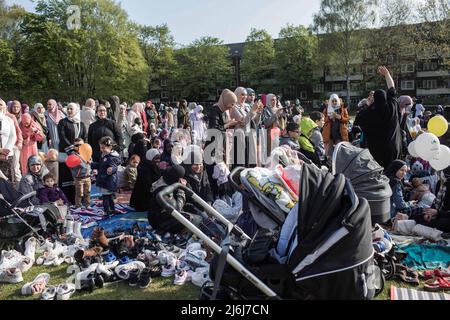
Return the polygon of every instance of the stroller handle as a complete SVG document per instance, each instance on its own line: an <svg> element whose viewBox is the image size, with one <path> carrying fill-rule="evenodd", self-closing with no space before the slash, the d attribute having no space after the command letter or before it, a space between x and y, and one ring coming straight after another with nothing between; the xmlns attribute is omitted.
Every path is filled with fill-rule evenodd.
<svg viewBox="0 0 450 320"><path fill-rule="evenodd" d="M36 196L37 192L35 191L33 191L29 193L17 199L17 200L10 204L3 196L4 195L0 194L0 199L4 201L10 208L15 208L23 202Z"/></svg>
<svg viewBox="0 0 450 320"><path fill-rule="evenodd" d="M240 228L232 223L223 216L212 207L199 196L187 187L179 183L177 183L163 189L157 196L157 201L161 207L168 212L171 212L177 210L163 198L169 195L180 189L184 191L187 197L188 197L193 201L201 206L207 214L216 218L220 222L228 228L231 232L237 236L242 238L247 241L253 240Z"/></svg>

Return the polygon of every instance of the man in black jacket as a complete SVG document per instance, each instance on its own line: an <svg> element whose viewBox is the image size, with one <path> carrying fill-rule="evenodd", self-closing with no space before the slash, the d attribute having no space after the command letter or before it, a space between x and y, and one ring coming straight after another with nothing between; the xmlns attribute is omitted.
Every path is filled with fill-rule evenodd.
<svg viewBox="0 0 450 320"><path fill-rule="evenodd" d="M88 132L88 142L91 146L93 150L93 162L99 162L101 157L101 153L99 143L100 139L107 136L112 138L117 145L116 151L121 152L123 149L123 137L120 129L117 124L114 120L107 119L107 110L104 105L100 105L97 109L97 116L98 120L90 125Z"/></svg>

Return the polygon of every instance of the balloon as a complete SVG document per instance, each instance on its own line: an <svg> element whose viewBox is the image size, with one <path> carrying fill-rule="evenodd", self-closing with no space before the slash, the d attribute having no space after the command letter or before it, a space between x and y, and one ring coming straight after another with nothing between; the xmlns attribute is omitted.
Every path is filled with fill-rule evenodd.
<svg viewBox="0 0 450 320"><path fill-rule="evenodd" d="M408 147L408 151L411 156L415 158L418 158L419 156L416 151L415 148L415 143L414 141L410 143Z"/></svg>
<svg viewBox="0 0 450 320"><path fill-rule="evenodd" d="M442 145L441 144L439 153L437 154L429 161L432 168L438 171L443 170L450 166L450 148L446 146Z"/></svg>
<svg viewBox="0 0 450 320"><path fill-rule="evenodd" d="M66 165L71 169L76 167L80 165L81 163L81 159L78 157L74 155L69 155L65 161Z"/></svg>
<svg viewBox="0 0 450 320"><path fill-rule="evenodd" d="M434 134L430 133L424 133L420 135L419 135L415 142L414 147L414 148L416 152L419 156L421 158L424 160L428 161L434 157L440 150L440 142L439 140Z"/></svg>
<svg viewBox="0 0 450 320"><path fill-rule="evenodd" d="M91 160L93 152L92 148L89 144L85 143L80 147L79 152L81 157L85 162L89 162Z"/></svg>
<svg viewBox="0 0 450 320"><path fill-rule="evenodd" d="M449 126L447 120L442 116L435 116L429 120L428 127L429 132L434 134L438 137L442 137L448 130Z"/></svg>

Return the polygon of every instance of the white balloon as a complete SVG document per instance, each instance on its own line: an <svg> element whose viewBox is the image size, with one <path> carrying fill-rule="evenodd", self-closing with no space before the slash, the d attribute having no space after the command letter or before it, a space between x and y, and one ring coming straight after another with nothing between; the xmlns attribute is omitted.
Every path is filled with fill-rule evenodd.
<svg viewBox="0 0 450 320"><path fill-rule="evenodd" d="M427 161L431 160L435 156L439 153L440 149L440 142L438 138L434 134L430 133L423 133L417 137L416 142L415 140L414 148L419 157Z"/></svg>
<svg viewBox="0 0 450 320"><path fill-rule="evenodd" d="M432 158L429 162L433 169L437 171L443 170L449 167L450 165L450 148L444 145L442 145L441 144L439 153Z"/></svg>
<svg viewBox="0 0 450 320"><path fill-rule="evenodd" d="M418 158L419 156L416 151L415 148L415 141L414 141L410 143L408 147L408 151L411 156L415 158Z"/></svg>

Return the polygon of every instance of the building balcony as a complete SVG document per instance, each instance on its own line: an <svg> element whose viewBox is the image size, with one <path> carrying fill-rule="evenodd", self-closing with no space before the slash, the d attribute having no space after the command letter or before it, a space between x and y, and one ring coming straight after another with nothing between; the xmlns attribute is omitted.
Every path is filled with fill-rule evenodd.
<svg viewBox="0 0 450 320"><path fill-rule="evenodd" d="M346 79L345 75L335 76L328 75L325 77L325 81L328 82L345 82L346 80ZM358 74L356 75L350 75L350 81L360 81L364 79L364 77L362 74Z"/></svg>
<svg viewBox="0 0 450 320"><path fill-rule="evenodd" d="M438 88L434 89L417 89L417 95L439 95L450 95L450 88Z"/></svg>
<svg viewBox="0 0 450 320"><path fill-rule="evenodd" d="M450 75L450 71L442 70L437 70L435 71L427 71L417 72L417 76L418 78L433 77L443 77L448 76Z"/></svg>

